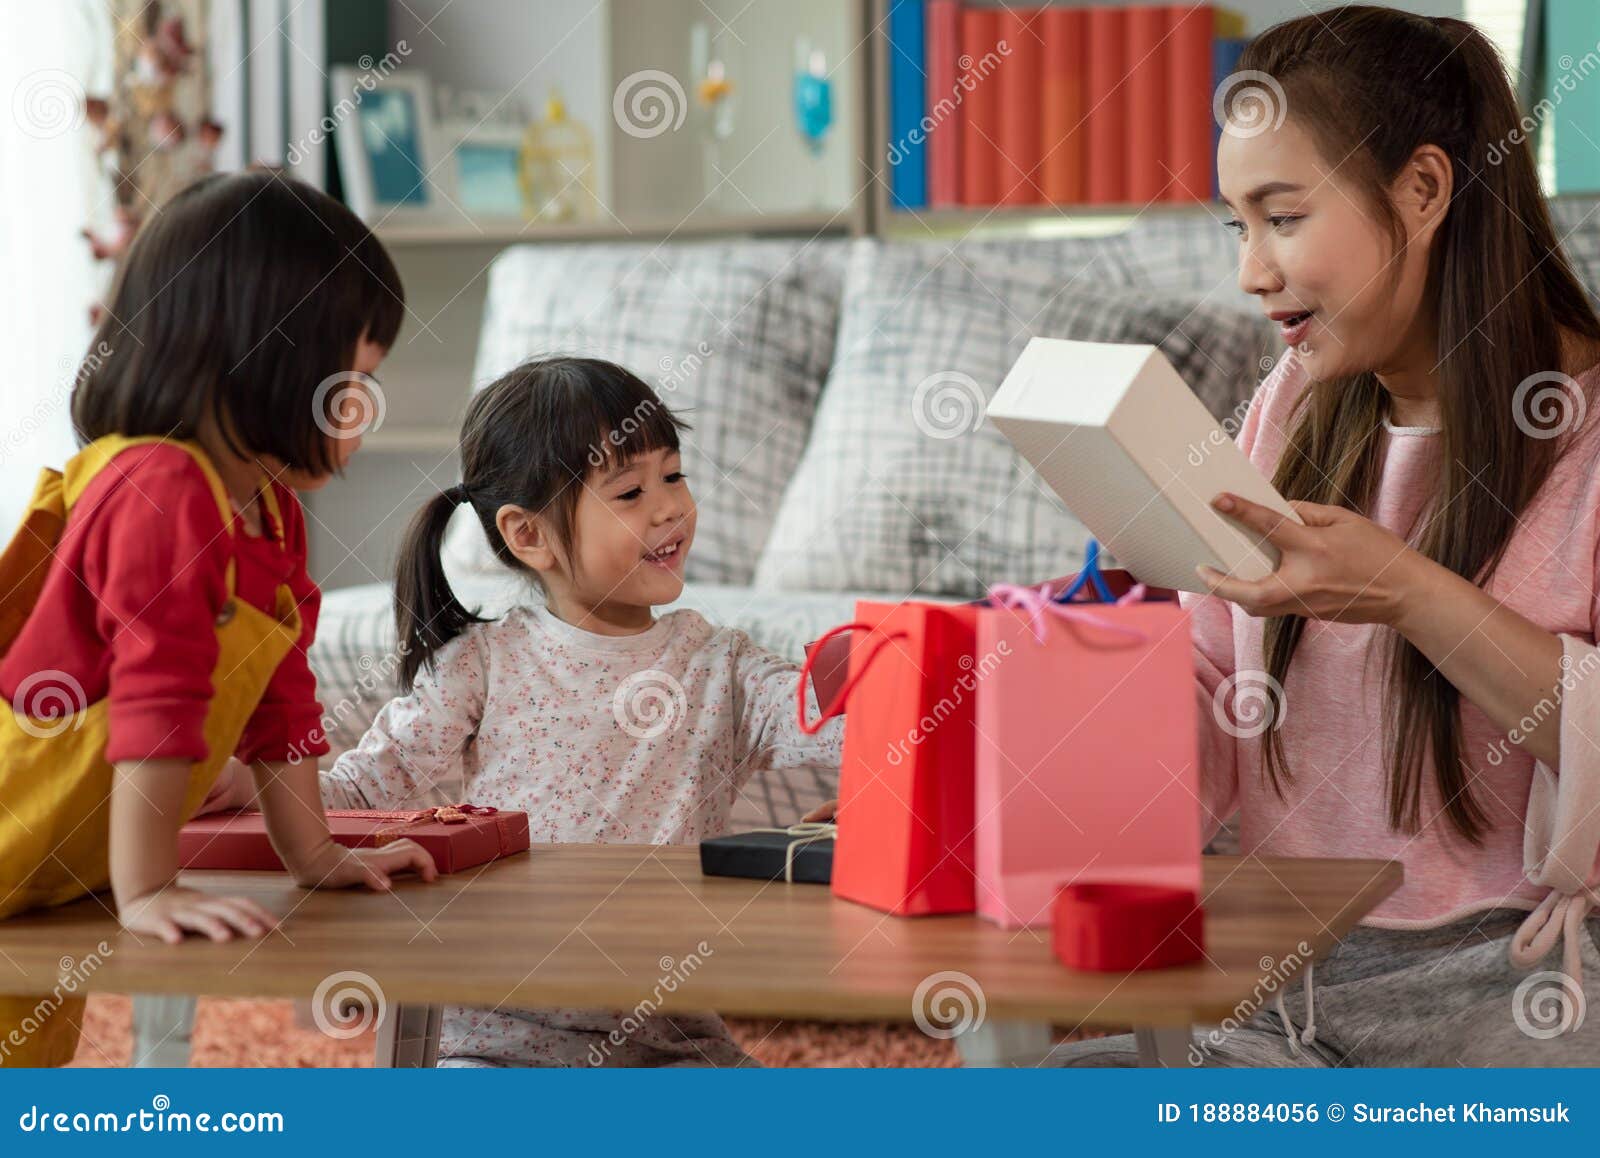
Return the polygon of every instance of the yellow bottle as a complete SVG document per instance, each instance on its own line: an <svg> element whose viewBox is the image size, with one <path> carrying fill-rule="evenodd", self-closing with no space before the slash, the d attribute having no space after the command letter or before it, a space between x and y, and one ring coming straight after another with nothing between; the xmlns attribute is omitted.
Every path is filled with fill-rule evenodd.
<svg viewBox="0 0 1600 1158"><path fill-rule="evenodd" d="M591 136L587 128L568 118L565 104L558 91L552 88L542 120L534 122L528 129L521 158L521 183L529 219L544 221L568 221L591 220L595 215L594 154Z"/></svg>

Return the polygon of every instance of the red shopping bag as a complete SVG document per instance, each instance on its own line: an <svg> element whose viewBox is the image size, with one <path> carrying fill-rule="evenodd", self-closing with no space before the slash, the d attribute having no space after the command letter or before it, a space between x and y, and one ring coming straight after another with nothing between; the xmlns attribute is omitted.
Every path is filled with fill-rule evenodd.
<svg viewBox="0 0 1600 1158"><path fill-rule="evenodd" d="M810 733L847 708L841 769L832 886L833 894L898 916L974 911L973 842L974 687L973 644L978 605L858 602L854 622L832 629L810 648L800 683L800 725ZM850 632L848 676L817 722L806 721L804 691L813 664L833 637Z"/></svg>
<svg viewBox="0 0 1600 1158"><path fill-rule="evenodd" d="M1198 751L1191 640L1186 613L1176 601L1148 601L1139 587L1112 604L1056 603L1044 589L995 588L976 628L975 647L979 654L1000 656L981 682L977 698L975 770L977 910L1006 928L1048 923L1058 888L1068 884L1107 883L1159 885L1198 891L1201 882Z"/></svg>

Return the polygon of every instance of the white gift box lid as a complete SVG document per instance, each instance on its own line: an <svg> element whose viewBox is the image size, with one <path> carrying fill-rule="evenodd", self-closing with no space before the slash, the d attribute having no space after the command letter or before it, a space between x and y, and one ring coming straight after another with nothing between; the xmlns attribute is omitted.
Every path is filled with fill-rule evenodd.
<svg viewBox="0 0 1600 1158"><path fill-rule="evenodd" d="M988 406L985 414L1118 563L1147 584L1197 592L1206 590L1194 569L1201 563L1243 580L1260 579L1276 569L1279 553L1271 544L1216 512L1209 503L1224 490L1301 520L1225 432L1156 346L1032 338Z"/></svg>

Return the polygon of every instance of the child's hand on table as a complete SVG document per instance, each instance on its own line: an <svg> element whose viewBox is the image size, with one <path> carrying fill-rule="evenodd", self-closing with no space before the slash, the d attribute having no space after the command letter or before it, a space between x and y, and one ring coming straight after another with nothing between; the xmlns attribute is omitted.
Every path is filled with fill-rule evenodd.
<svg viewBox="0 0 1600 1158"><path fill-rule="evenodd" d="M317 857L302 865L291 867L291 874L300 886L310 888L340 888L360 885L378 892L391 889L393 874L413 870L426 882L433 882L439 874L431 855L414 841L402 838L375 848L348 849L329 842Z"/></svg>
<svg viewBox="0 0 1600 1158"><path fill-rule="evenodd" d="M118 906L121 926L132 933L159 936L165 943L176 944L183 940L185 931L198 932L217 942L230 941L236 934L251 938L262 936L277 925L279 919L249 898L223 896L170 884Z"/></svg>
<svg viewBox="0 0 1600 1158"><path fill-rule="evenodd" d="M835 798L824 803L806 814L802 818L802 822L832 822L836 815L838 800Z"/></svg>

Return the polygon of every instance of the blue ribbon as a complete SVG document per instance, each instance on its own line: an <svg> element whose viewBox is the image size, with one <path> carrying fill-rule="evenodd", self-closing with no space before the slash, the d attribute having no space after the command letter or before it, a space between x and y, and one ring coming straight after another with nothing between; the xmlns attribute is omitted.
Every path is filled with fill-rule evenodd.
<svg viewBox="0 0 1600 1158"><path fill-rule="evenodd" d="M1053 601L1059 603L1069 603L1087 586L1091 584L1099 601L1105 603L1112 603L1116 601L1106 584L1099 563L1100 546L1096 540L1090 539L1087 545L1085 561L1083 567L1074 580L1065 590L1053 597Z"/></svg>

